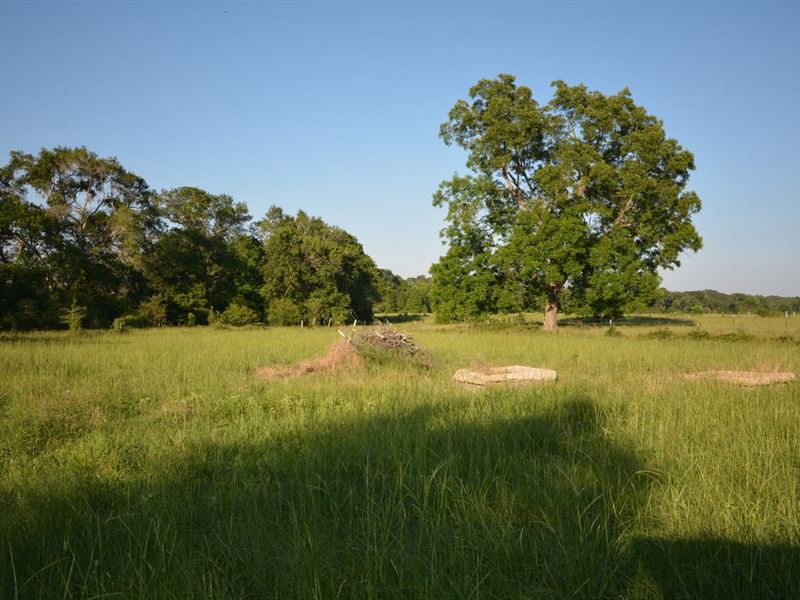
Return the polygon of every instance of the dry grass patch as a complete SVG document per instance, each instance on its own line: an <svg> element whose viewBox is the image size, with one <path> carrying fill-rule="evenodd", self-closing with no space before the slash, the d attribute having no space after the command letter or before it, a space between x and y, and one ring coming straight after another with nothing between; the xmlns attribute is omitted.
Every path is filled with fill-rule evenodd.
<svg viewBox="0 0 800 600"><path fill-rule="evenodd" d="M795 375L791 372L736 371L721 370L711 370L686 374L685 373L684 378L691 381L698 380L716 380L743 386L757 386L791 382L795 380Z"/></svg>
<svg viewBox="0 0 800 600"><path fill-rule="evenodd" d="M266 365L256 370L255 377L262 379L278 379L295 378L314 373L321 373L361 367L364 361L349 340L341 340L331 346L325 355L291 364Z"/></svg>

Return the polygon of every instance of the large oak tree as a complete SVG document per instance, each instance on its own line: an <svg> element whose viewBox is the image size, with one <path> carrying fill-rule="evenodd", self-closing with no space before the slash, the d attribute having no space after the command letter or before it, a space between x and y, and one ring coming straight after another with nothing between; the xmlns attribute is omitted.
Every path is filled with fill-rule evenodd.
<svg viewBox="0 0 800 600"><path fill-rule="evenodd" d="M552 101L538 105L529 88L517 85L512 75L503 75L480 81L469 90L469 100L458 100L439 132L447 145L456 144L468 152L467 165L473 173L443 182L434 197L434 206L447 206L449 226L442 233L450 245L447 253L432 269L440 319L451 320L499 309L520 309L541 298L544 302L544 329L554 329L562 293L569 288L571 299L596 314L615 315L654 299L660 280L656 270L678 266L681 251L699 249L702 241L690 219L701 207L699 196L685 188L694 165L693 155L665 133L662 122L633 101L627 88L612 96L556 81Z"/></svg>

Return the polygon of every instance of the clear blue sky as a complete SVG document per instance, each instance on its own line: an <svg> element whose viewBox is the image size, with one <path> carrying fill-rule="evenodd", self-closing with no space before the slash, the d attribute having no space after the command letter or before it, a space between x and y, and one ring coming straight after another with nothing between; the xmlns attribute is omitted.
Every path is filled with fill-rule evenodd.
<svg viewBox="0 0 800 600"><path fill-rule="evenodd" d="M157 189L191 184L245 201L256 218L274 203L291 212L301 208L355 234L378 264L406 276L421 274L444 252L438 238L443 212L431 206L431 195L441 180L464 168L464 155L438 140L438 127L455 101L478 79L511 72L541 100L548 100L551 80L560 79L610 93L628 85L636 101L664 120L667 132L695 154L697 169L690 183L705 203L696 221L706 246L663 279L670 290L701 288L800 296L800 3L598 2L382 2L0 2L0 161L14 148L34 152L43 147L85 145L102 156L113 155Z"/></svg>

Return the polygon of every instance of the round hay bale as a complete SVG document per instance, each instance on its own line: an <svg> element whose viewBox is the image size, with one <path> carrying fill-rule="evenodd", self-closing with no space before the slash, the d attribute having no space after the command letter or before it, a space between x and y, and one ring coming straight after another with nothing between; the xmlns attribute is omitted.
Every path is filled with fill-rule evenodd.
<svg viewBox="0 0 800 600"><path fill-rule="evenodd" d="M769 385L781 383L788 383L795 380L795 375L791 372L769 372L747 371L717 370L710 370L683 375L687 380L716 380L743 386L756 386Z"/></svg>
<svg viewBox="0 0 800 600"><path fill-rule="evenodd" d="M493 367L474 369L459 369L452 378L458 382L481 386L508 383L531 383L557 380L557 373L553 370L516 365L511 366Z"/></svg>

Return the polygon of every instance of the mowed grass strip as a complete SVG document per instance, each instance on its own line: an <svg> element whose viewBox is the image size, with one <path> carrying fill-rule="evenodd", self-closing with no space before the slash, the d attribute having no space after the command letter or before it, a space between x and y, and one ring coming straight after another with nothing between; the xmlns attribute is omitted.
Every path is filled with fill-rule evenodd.
<svg viewBox="0 0 800 600"><path fill-rule="evenodd" d="M205 328L134 331L124 335L45 333L2 337L0 356L0 597L464 598L601 597L800 597L800 386L796 383L750 390L712 381L686 382L682 373L713 369L800 370L798 345L772 339L781 324L764 318L764 329L740 341L688 338L683 324L669 338L646 337L647 328L619 326L622 336L609 337L592 328L565 328L557 336L513 329L496 331L414 324L403 325L436 359L432 371L384 364L290 380L260 381L252 376L258 366L306 359L324 353L339 337L332 328L225 330ZM519 363L558 370L556 384L478 390L456 385L450 378L457 367Z"/></svg>

